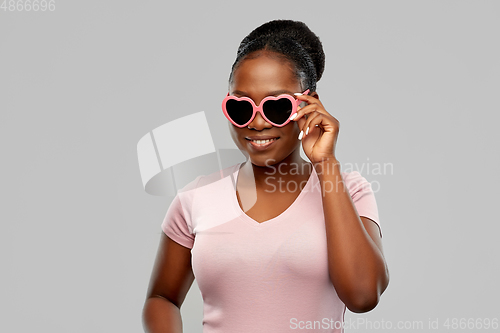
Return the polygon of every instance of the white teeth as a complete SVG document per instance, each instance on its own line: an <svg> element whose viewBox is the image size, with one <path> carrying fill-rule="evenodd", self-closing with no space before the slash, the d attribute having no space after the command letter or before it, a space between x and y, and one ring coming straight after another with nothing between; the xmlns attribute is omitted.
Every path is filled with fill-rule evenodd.
<svg viewBox="0 0 500 333"><path fill-rule="evenodd" d="M272 141L276 140L276 138L272 139L262 140L250 140L253 142L259 144L263 144L268 143Z"/></svg>

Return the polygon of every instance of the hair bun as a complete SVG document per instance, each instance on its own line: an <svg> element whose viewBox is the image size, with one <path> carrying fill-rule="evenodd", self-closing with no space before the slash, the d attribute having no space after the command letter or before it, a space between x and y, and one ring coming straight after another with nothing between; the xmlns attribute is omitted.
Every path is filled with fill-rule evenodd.
<svg viewBox="0 0 500 333"><path fill-rule="evenodd" d="M316 74L316 80L319 81L323 74L325 63L325 56L321 42L318 36L311 31L304 22L289 20L275 20L265 23L254 30L241 41L238 51L239 54L245 47L245 46L254 40L264 37L269 37L275 39L288 38L294 40L302 46L310 56L315 68Z"/></svg>

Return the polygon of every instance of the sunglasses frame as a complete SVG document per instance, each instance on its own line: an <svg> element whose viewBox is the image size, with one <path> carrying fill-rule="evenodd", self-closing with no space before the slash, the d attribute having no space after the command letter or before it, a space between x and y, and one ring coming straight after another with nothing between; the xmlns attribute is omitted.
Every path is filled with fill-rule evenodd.
<svg viewBox="0 0 500 333"><path fill-rule="evenodd" d="M222 103L222 109L224 114L229 121L234 125L240 128L246 127L253 121L255 117L257 112L260 112L261 116L269 123L277 127L283 127L291 121L290 117L297 112L297 108L303 101L296 99L288 94L282 94L278 96L268 96L262 99L258 107L255 103L251 98L247 97L238 97L229 95L229 91ZM289 99L292 103L292 111L290 115L286 121L282 124L276 124L268 119L265 115L263 111L263 106L266 101L271 100L278 100L284 98ZM226 107L226 105L229 100L243 101L247 101L251 104L253 109L253 113L250 119L246 124L240 125L234 122L228 114ZM301 94L306 95L309 93L309 89L308 89Z"/></svg>

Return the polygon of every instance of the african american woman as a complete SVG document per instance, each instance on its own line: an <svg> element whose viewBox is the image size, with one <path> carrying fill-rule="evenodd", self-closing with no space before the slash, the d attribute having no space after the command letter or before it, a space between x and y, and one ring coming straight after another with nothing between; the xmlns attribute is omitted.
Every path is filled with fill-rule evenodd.
<svg viewBox="0 0 500 333"><path fill-rule="evenodd" d="M222 111L227 119L232 139L247 160L222 171L231 177L199 176L178 193L171 204L162 224L162 236L143 311L143 323L146 333L182 332L180 308L195 277L203 298L203 333L293 332L303 329L325 332L343 332L345 309L358 313L373 310L390 281L382 246L382 235L375 196L368 182L358 171L342 172L335 153L340 123L321 102L315 87L324 70L325 57L320 39L303 23L289 20L276 20L262 24L241 41L230 75L228 93L222 103ZM301 146L309 161L304 160L300 153Z"/></svg>

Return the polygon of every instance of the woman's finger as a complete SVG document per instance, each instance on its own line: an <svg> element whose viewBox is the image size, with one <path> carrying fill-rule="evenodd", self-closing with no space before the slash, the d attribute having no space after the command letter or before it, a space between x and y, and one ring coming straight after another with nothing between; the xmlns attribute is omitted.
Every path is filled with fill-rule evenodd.
<svg viewBox="0 0 500 333"><path fill-rule="evenodd" d="M323 106L320 100L319 99L309 95L297 94L294 96L299 100L301 100L306 102L309 104L313 104L313 103Z"/></svg>
<svg viewBox="0 0 500 333"><path fill-rule="evenodd" d="M309 114L316 111L322 113L327 113L321 105L315 104L310 104L302 108L298 108L296 113L290 118L294 121L298 121L299 119L305 115Z"/></svg>
<svg viewBox="0 0 500 333"><path fill-rule="evenodd" d="M321 122L321 120L320 119L318 123L317 119L319 116L320 118L322 114L318 112L313 112L315 113L309 113L309 115L305 123L302 127L301 129L303 132L303 136L307 135L313 128L315 125Z"/></svg>

